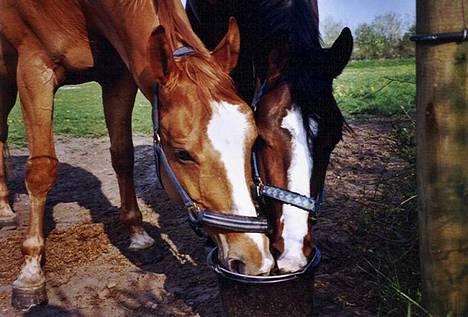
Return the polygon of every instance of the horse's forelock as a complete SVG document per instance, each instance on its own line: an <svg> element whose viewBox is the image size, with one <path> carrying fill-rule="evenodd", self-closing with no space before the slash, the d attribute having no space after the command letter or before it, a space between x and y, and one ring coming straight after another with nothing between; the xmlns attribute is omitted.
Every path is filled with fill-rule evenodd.
<svg viewBox="0 0 468 317"><path fill-rule="evenodd" d="M196 52L196 53L180 58L176 63L178 70L171 75L165 84L165 88L169 91L175 90L183 79L190 81L192 85L196 85L199 97L203 99L204 103L208 105L210 101L221 102L222 100L231 102L240 100L236 94L234 84L228 74L223 71L219 65L212 59L208 53Z"/></svg>

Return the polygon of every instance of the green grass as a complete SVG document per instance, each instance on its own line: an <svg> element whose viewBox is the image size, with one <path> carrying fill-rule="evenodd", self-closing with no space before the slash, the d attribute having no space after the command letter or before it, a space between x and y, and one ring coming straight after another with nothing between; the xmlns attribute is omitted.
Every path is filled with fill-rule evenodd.
<svg viewBox="0 0 468 317"><path fill-rule="evenodd" d="M416 81L415 78L415 59L398 59L396 60L383 60L355 61L350 63L341 76L339 76L334 85L334 93L340 107L348 118L364 115L370 115L389 116L401 113L403 106L407 112L413 112L415 108Z"/></svg>
<svg viewBox="0 0 468 317"><path fill-rule="evenodd" d="M88 83L84 84L63 87L55 94L54 127L55 134L76 137L97 137L107 135L107 131L105 123L102 102L100 87L97 83ZM150 104L140 92L137 97L133 114L133 130L134 134L149 134L151 131L151 108ZM24 126L18 101L11 113L8 120L9 126L9 142L17 145L24 146L26 142Z"/></svg>
<svg viewBox="0 0 468 317"><path fill-rule="evenodd" d="M381 179L378 186L381 194L370 199L370 205L361 209L358 218L358 229L354 237L355 241L353 245L359 246L365 240L368 248L374 252L364 252L359 257L363 260L357 267L362 271L368 273L368 280L372 283L371 291L375 296L375 305L378 316L430 316L429 312L422 306L421 277L418 246L418 222L416 176L416 140L415 136L416 126L414 115L409 112L402 111L400 116L393 118L392 122L393 128L392 133L388 136L393 144L393 151L405 164L400 167L397 173ZM363 252L358 248L355 253ZM376 206L372 205L375 201Z"/></svg>
<svg viewBox="0 0 468 317"><path fill-rule="evenodd" d="M349 120L364 115L374 115L387 116L402 112L401 107L403 107L409 112L414 111L415 93L415 59L404 59L402 60L379 60L351 62L340 77L335 82L335 95L339 105ZM87 84L63 87L57 93L55 99L54 124L54 132L59 135L63 135L75 137L99 137L107 134L104 119L100 88L97 83L87 83ZM140 94L138 94L133 116L133 130L135 134L149 134L151 130L151 111L149 102ZM26 142L22 118L19 105L17 103L9 118L9 142L18 145L24 146Z"/></svg>

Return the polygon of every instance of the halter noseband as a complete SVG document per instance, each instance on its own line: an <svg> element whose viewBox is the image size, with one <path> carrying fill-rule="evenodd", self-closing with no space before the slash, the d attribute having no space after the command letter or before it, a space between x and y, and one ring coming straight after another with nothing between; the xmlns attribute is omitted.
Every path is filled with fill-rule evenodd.
<svg viewBox="0 0 468 317"><path fill-rule="evenodd" d="M269 233L270 231L266 218L225 214L200 208L191 198L182 186L176 176L167 159L167 157L162 146L159 134L160 123L159 116L159 86L155 86L154 93L154 101L152 107L153 131L153 145L155 156L156 170L159 182L162 188L163 186L161 179L160 166L164 169L170 181L188 212L188 220L192 228L198 235L203 236L202 227L209 227L221 230L240 232ZM191 47L181 47L173 53L173 57L182 57L195 52Z"/></svg>

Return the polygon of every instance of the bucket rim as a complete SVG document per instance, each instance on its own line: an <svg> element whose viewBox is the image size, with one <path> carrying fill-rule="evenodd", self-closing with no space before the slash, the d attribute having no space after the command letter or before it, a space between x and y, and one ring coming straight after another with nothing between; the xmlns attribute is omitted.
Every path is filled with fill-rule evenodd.
<svg viewBox="0 0 468 317"><path fill-rule="evenodd" d="M320 263L321 257L321 253L318 247L314 245L314 254L305 267L299 271L275 275L263 276L247 275L230 271L220 265L217 258L218 249L215 246L208 254L207 259L207 263L217 274L220 277L245 284L272 284L285 282L298 279L307 273L311 273L317 269Z"/></svg>

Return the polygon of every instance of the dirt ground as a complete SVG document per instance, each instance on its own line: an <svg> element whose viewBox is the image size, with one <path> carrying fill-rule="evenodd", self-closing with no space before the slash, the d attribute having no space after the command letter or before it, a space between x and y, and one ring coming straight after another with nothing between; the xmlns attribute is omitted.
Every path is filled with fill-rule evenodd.
<svg viewBox="0 0 468 317"><path fill-rule="evenodd" d="M13 309L10 305L11 284L19 270L22 260L20 247L28 219L29 201L24 188L24 165L28 152L23 149L11 149L11 160L15 172L10 175L10 188L14 210L19 214L20 226L15 230L0 230L0 317L23 316L92 317L99 316L223 316L216 276L205 264L206 249L204 240L197 237L188 226L184 210L171 202L162 190L156 187L151 142L150 137L135 137L136 161L135 171L138 200L144 216L145 226L150 235L156 239L156 245L142 254L127 251L129 241L124 227L119 223L118 208L119 203L117 183L110 162L108 138L81 139L57 138L57 152L60 162L58 182L48 197L46 216L46 253L45 266L49 304L25 312ZM352 124L356 135L345 137L336 150L327 178L327 194L325 207L316 228L316 240L322 251L322 264L315 277L315 316L373 316L372 295L366 285L366 275L356 267L358 260L349 244L358 224L359 210L368 205L370 197L375 198L381 179L398 172L403 165L392 152L392 142L389 137L390 123L385 121Z"/></svg>

